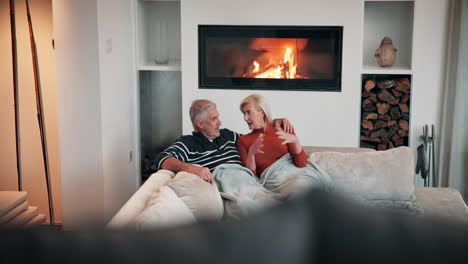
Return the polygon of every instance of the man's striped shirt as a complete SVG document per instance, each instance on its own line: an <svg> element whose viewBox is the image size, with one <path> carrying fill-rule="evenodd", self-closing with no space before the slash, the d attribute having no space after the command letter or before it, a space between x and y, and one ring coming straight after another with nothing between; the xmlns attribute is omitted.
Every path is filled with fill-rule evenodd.
<svg viewBox="0 0 468 264"><path fill-rule="evenodd" d="M158 170L161 169L161 165L167 158L172 157L180 161L187 163L200 165L200 166L209 168L211 172L219 165L224 164L237 164L241 165L240 157L237 148L236 143L240 135L228 129L220 129L220 136L210 141L200 132L194 132L190 135L183 136L176 141L176 142L159 154L155 161Z"/></svg>

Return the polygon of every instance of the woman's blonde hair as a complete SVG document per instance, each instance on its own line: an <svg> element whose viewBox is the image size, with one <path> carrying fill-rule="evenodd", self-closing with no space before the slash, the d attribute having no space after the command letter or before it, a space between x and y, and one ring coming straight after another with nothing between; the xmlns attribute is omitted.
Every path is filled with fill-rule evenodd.
<svg viewBox="0 0 468 264"><path fill-rule="evenodd" d="M244 106L250 103L252 103L258 111L262 110L264 114L264 120L267 124L272 122L271 112L270 107L264 96L263 96L259 94L252 94L241 101L240 106L241 113Z"/></svg>

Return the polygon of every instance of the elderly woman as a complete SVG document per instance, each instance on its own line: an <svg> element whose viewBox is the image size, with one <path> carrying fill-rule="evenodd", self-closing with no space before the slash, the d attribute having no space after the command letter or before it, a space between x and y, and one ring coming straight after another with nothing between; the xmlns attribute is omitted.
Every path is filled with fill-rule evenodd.
<svg viewBox="0 0 468 264"><path fill-rule="evenodd" d="M275 126L272 122L270 109L267 102L263 96L257 94L253 94L244 99L240 105L240 109L244 116L244 120L248 125L252 132L239 138L237 145L243 165L250 169L253 173L259 177L263 171L286 154L289 153L295 166L302 168L307 166L307 157L297 137L294 133L287 133L278 126Z"/></svg>
<svg viewBox="0 0 468 264"><path fill-rule="evenodd" d="M252 132L239 138L237 142L237 146L242 164L256 175L258 183L262 185L267 190L277 194L279 199L290 199L301 195L313 188L321 189L328 191L333 189L333 184L328 174L322 169L307 160L307 157L294 131L286 132L278 126L272 123L271 118L270 109L264 97L257 94L253 94L244 99L239 106L245 120Z"/></svg>

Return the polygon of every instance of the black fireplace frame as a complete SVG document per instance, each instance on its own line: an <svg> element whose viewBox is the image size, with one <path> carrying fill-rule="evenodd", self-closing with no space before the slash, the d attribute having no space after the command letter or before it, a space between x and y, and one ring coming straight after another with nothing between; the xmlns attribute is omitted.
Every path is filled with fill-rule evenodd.
<svg viewBox="0 0 468 264"><path fill-rule="evenodd" d="M198 61L199 89L225 89L248 90L277 90L300 91L318 91L341 92L342 66L343 26L254 26L250 25L246 26L222 25L198 25ZM334 47L334 79L329 80L325 79L276 79L221 77L208 77L206 72L206 37L252 37L259 38L263 37L286 38L298 38L324 36L329 36L333 35L336 41Z"/></svg>

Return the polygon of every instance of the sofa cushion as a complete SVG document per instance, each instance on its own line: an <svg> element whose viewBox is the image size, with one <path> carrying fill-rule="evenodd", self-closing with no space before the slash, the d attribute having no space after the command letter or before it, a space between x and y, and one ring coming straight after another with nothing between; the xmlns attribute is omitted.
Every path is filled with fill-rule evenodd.
<svg viewBox="0 0 468 264"><path fill-rule="evenodd" d="M310 160L328 172L335 185L336 190L359 200L377 203L381 202L386 203L385 207L394 207L398 201L414 201L415 197L414 193L413 174L414 167L411 149L407 147L401 147L384 151L347 153L329 152L315 152L310 155Z"/></svg>
<svg viewBox="0 0 468 264"><path fill-rule="evenodd" d="M167 227L196 222L196 220L191 212L182 200L175 194L173 190L166 186L162 186L159 191L153 193L147 202L146 207L130 221L128 225L129 229L142 230Z"/></svg>
<svg viewBox="0 0 468 264"><path fill-rule="evenodd" d="M199 176L186 172L178 172L174 178L167 183L167 184L187 206L191 211L197 220L209 219L214 220L218 220L222 218L224 210L222 199L216 184L210 184L201 179Z"/></svg>

